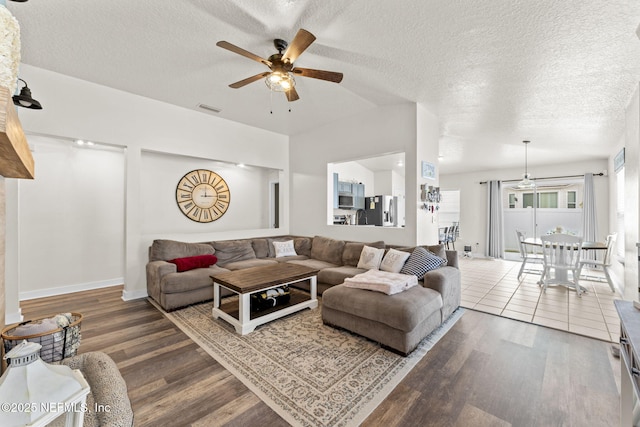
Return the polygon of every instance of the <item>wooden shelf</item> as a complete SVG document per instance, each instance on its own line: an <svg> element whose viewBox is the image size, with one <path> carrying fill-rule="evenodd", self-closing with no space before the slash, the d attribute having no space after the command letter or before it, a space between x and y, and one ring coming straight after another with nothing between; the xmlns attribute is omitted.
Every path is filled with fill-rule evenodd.
<svg viewBox="0 0 640 427"><path fill-rule="evenodd" d="M6 178L13 178L34 179L35 175L34 160L32 156L21 124L18 118L17 112L12 100L12 97L7 88L0 87L0 175Z"/></svg>

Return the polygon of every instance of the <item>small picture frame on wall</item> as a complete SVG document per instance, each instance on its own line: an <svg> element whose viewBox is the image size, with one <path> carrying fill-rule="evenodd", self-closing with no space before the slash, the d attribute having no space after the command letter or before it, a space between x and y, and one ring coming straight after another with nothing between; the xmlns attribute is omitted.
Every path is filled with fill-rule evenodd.
<svg viewBox="0 0 640 427"><path fill-rule="evenodd" d="M435 164L426 161L422 161L421 163L422 169L421 167L421 172L422 178L434 180L436 179L436 168Z"/></svg>

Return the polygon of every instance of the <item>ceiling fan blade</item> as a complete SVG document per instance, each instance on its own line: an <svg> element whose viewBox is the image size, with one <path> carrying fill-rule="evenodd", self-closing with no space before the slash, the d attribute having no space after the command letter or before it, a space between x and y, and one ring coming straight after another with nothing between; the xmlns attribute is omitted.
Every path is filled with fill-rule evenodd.
<svg viewBox="0 0 640 427"><path fill-rule="evenodd" d="M269 75L271 73L269 72L265 72L247 78L231 84L230 83L229 87L237 89L256 81Z"/></svg>
<svg viewBox="0 0 640 427"><path fill-rule="evenodd" d="M295 68L290 71L296 75L334 82L339 84L343 78L343 73L329 71L312 69L306 68Z"/></svg>
<svg viewBox="0 0 640 427"><path fill-rule="evenodd" d="M215 44L220 47L248 58L253 60L264 64L271 68L272 64L271 62L250 52L243 49L228 42L224 41L220 41Z"/></svg>
<svg viewBox="0 0 640 427"><path fill-rule="evenodd" d="M288 101L291 102L295 101L299 99L299 96L295 88L296 87L292 87L287 91L285 93Z"/></svg>
<svg viewBox="0 0 640 427"><path fill-rule="evenodd" d="M316 40L316 37L308 31L301 28L297 33L293 40L285 51L282 58L283 62L293 63L300 55L303 52Z"/></svg>

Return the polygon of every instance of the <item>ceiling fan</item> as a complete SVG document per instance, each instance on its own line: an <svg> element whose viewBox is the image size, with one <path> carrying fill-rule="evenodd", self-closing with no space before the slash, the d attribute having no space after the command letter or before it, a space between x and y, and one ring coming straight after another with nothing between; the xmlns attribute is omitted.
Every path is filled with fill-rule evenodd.
<svg viewBox="0 0 640 427"><path fill-rule="evenodd" d="M298 67L294 67L294 62L317 38L307 30L300 29L290 44L281 39L274 39L274 45L278 52L265 59L225 41L219 41L216 45L223 48L268 66L271 71L258 74L228 85L232 88L240 88L248 84L264 78L267 86L273 91L284 92L289 102L298 100L299 96L295 88L295 75L323 80L338 83L342 82L343 73Z"/></svg>

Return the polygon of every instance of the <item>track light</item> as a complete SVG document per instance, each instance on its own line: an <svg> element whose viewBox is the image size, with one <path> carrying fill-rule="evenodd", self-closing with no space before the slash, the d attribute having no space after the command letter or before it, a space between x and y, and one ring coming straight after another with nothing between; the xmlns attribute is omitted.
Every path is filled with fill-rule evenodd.
<svg viewBox="0 0 640 427"><path fill-rule="evenodd" d="M25 80L19 78L18 80L23 82L25 86L21 90L19 95L13 95L13 101L15 105L31 109L38 109L38 110L42 109L41 104L36 100L31 97L31 92Z"/></svg>

